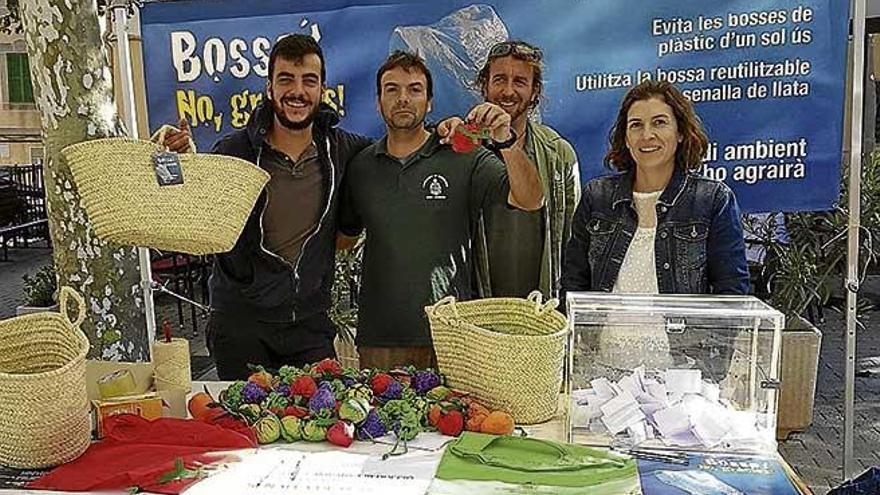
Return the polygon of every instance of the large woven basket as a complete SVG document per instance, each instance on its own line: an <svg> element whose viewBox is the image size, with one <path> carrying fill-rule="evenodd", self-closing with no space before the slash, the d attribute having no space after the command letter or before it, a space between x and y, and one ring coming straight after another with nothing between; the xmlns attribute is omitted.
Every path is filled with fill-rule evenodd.
<svg viewBox="0 0 880 495"><path fill-rule="evenodd" d="M86 306L81 296L67 286L60 290L60 313L48 312L36 313L0 321L0 464L17 468L38 468L58 465L75 459L86 450L90 442L91 426L86 388L85 360L90 344L78 327L85 317ZM68 318L69 302L72 298L77 304L77 317L72 321Z"/></svg>
<svg viewBox="0 0 880 495"><path fill-rule="evenodd" d="M533 292L528 299L508 298L494 298L457 302L452 297L448 297L425 309L429 318L434 346L440 371L445 375L450 386L470 393L490 408L508 411L519 424L532 424L550 420L556 412L561 385L567 329L567 319L554 309L559 302L554 299L542 304L540 292Z"/></svg>
<svg viewBox="0 0 880 495"><path fill-rule="evenodd" d="M153 153L162 150L152 142L120 138L110 138L82 142L64 148L61 153L68 162L85 209L96 234L99 238L116 243L198 255L230 251L235 244L259 195L270 177L266 172L245 160L219 155L188 153L179 155L183 180L183 184L159 186L152 160Z"/></svg>

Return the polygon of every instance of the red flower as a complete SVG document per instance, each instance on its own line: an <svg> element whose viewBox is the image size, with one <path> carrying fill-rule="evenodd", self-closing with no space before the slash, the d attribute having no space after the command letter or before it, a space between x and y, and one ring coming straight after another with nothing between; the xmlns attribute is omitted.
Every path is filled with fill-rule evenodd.
<svg viewBox="0 0 880 495"><path fill-rule="evenodd" d="M314 365L313 371L317 374L329 374L334 377L338 377L342 375L342 368L339 362L333 359L327 358Z"/></svg>
<svg viewBox="0 0 880 495"><path fill-rule="evenodd" d="M458 436L462 431L464 427L464 417L460 411L456 410L453 410L441 415L436 426L441 434L449 436Z"/></svg>
<svg viewBox="0 0 880 495"><path fill-rule="evenodd" d="M375 396L378 396L385 392L388 387L394 380L391 376L385 373L377 373L371 380L370 386Z"/></svg>
<svg viewBox="0 0 880 495"><path fill-rule="evenodd" d="M311 376L304 375L295 379L291 386L290 396L301 396L309 399L317 390L317 385L315 381Z"/></svg>

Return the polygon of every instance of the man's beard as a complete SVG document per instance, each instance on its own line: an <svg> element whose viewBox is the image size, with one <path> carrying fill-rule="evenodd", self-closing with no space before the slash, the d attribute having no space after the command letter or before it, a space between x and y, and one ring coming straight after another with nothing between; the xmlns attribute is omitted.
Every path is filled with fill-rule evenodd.
<svg viewBox="0 0 880 495"><path fill-rule="evenodd" d="M521 101L520 100L512 110L510 114L511 122L512 123L525 114L527 116L531 109L531 104ZM495 104L504 109L501 105L500 100L490 101L490 102Z"/></svg>
<svg viewBox="0 0 880 495"><path fill-rule="evenodd" d="M414 111L411 123L398 125L395 121L394 114L397 109L389 114L386 114L384 110L382 114L384 121L389 129L400 130L410 130L418 128L424 124L424 114L419 116L418 112Z"/></svg>
<svg viewBox="0 0 880 495"><path fill-rule="evenodd" d="M320 105L314 105L311 112L301 121L292 121L285 115L282 102L284 99L283 97L281 101L271 100L273 110L276 118L281 125L290 130L303 130L310 126L313 122L315 117L319 110ZM292 97L288 99L295 100Z"/></svg>

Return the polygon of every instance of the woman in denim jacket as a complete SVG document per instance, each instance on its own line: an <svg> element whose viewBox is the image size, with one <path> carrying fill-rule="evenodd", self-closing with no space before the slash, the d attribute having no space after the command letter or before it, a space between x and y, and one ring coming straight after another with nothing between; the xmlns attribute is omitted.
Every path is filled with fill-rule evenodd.
<svg viewBox="0 0 880 495"><path fill-rule="evenodd" d="M599 291L627 293L747 294L749 283L740 211L733 193L724 183L695 174L708 147L708 139L690 102L671 83L646 81L631 89L624 98L610 136L610 148L604 163L620 173L591 180L586 186L574 217L572 235L565 252L562 287L567 291Z"/></svg>

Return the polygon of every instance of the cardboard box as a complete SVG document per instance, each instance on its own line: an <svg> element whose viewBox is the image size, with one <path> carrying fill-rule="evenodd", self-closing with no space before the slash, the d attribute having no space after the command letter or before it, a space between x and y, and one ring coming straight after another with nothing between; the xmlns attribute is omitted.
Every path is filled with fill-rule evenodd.
<svg viewBox="0 0 880 495"><path fill-rule="evenodd" d="M167 390L154 392L153 387L154 368L152 362L142 363L87 360L86 365L86 379L88 396L90 401L103 400L97 384L100 379L110 374L120 371L129 371L135 379L135 389L126 395L140 395L152 392L162 400L163 410L162 416L167 417L187 418L186 401L187 391Z"/></svg>
<svg viewBox="0 0 880 495"><path fill-rule="evenodd" d="M789 321L782 333L782 341L780 375L781 383L778 399L777 430L777 440L785 440L791 432L800 432L805 430L812 424L815 393L822 335L818 329L801 318Z"/></svg>
<svg viewBox="0 0 880 495"><path fill-rule="evenodd" d="M116 398L109 400L93 400L92 403L94 407L97 438L103 438L104 434L104 420L109 417L119 414L133 414L149 420L157 419L163 416L163 400L154 393L147 393L134 396Z"/></svg>

